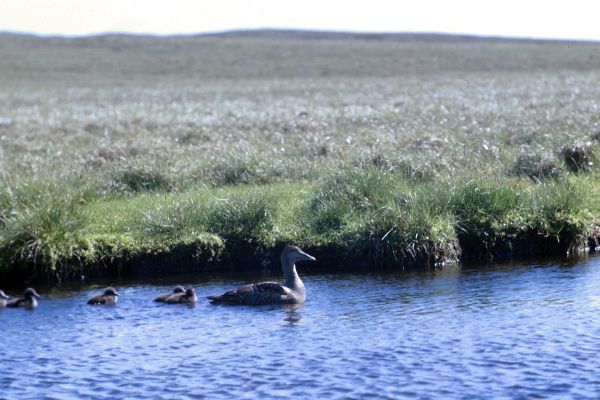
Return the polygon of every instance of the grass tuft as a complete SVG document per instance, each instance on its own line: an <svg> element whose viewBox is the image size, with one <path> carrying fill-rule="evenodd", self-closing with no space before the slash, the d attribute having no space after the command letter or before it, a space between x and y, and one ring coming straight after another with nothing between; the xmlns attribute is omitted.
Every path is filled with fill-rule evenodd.
<svg viewBox="0 0 600 400"><path fill-rule="evenodd" d="M259 246L272 242L276 204L270 196L257 193L249 196L243 193L233 193L226 197L213 199L209 205L206 218L206 225L211 232L220 236L226 241L252 243Z"/></svg>
<svg viewBox="0 0 600 400"><path fill-rule="evenodd" d="M158 171L146 168L134 168L124 170L117 173L114 180L109 183L109 187L113 193L117 194L126 193L134 193L166 191L167 192L173 190L174 184L168 176Z"/></svg>
<svg viewBox="0 0 600 400"><path fill-rule="evenodd" d="M0 262L3 266L20 265L24 263L30 263L45 268L55 269L58 262L72 258L77 252L77 236L86 226L86 220L81 208L75 203L62 199L46 199L32 207L26 207L12 213L5 221L5 225L1 232L0 241Z"/></svg>
<svg viewBox="0 0 600 400"><path fill-rule="evenodd" d="M560 150L559 154L560 154L567 168L573 172L582 172L589 171L592 169L597 158L596 151L597 153L596 147L586 143L575 143L577 144L563 146Z"/></svg>
<svg viewBox="0 0 600 400"><path fill-rule="evenodd" d="M527 177L532 179L559 178L565 174L560 169L556 161L550 157L539 154L524 153L519 156L510 170L510 174L516 176Z"/></svg>

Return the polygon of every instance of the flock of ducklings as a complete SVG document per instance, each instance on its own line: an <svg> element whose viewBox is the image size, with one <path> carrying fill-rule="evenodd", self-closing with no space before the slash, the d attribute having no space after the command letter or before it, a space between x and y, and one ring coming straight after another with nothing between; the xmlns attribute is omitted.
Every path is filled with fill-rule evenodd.
<svg viewBox="0 0 600 400"><path fill-rule="evenodd" d="M296 270L295 262L310 261L316 261L315 257L306 253L296 246L288 245L282 250L281 261L285 280L285 284L274 282L263 282L244 285L236 289L230 290L219 296L207 296L211 302L217 304L242 304L251 305L274 304L295 304L304 302L306 297L306 290ZM39 296L34 288L27 288L21 297L11 299L0 289L0 308L9 307L22 307L32 309L37 307ZM186 304L190 305L196 303L197 299L194 288L177 286L172 293L166 293L158 296L154 301L170 304ZM114 305L118 302L119 293L112 287L107 287L104 292L88 299L87 304Z"/></svg>
<svg viewBox="0 0 600 400"><path fill-rule="evenodd" d="M34 288L27 288L23 293L21 297L10 298L0 289L0 308L9 307L16 308L20 307L30 309L36 308L38 304L39 295ZM156 297L153 301L169 304L194 304L197 300L195 289L191 287L185 288L181 286L176 286L172 293L163 293ZM88 300L86 304L95 305L115 305L118 301L119 294L114 287L108 287L102 293L95 295Z"/></svg>

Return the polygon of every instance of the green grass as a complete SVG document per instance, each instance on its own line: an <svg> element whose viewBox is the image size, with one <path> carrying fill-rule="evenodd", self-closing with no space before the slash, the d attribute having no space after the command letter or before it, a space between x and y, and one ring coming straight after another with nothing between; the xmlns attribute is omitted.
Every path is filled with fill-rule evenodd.
<svg viewBox="0 0 600 400"><path fill-rule="evenodd" d="M403 264L416 260L428 264L458 257L455 247L457 240L467 255L494 255L508 240L517 244L526 253L536 253L535 246L570 248L581 245L591 231L598 212L597 175L580 175L542 181L506 176L442 179L425 182L409 180L403 174L374 168L349 168L333 172L319 182L282 183L263 186L246 186L206 187L180 192L154 192L129 196L97 197L89 201L84 200L87 189L66 185L48 191L42 202L35 204L15 203L4 223L0 239L3 268L34 265L41 270L67 268L69 264L90 264L117 259L125 260L148 254L167 253L184 244L202 261L215 260L227 249L244 248L271 248L284 243L292 243L315 248L342 247L350 254L370 260L372 264Z"/></svg>
<svg viewBox="0 0 600 400"><path fill-rule="evenodd" d="M270 249L289 242L313 248L337 249L376 265L428 265L445 259L563 251L581 245L598 224L600 101L600 44L590 43L511 41L425 36L354 37L341 35L314 36L289 33L264 32L210 37L156 38L113 36L79 39L35 38L0 34L0 96L0 271L24 267L46 272L170 252L183 246L201 260L217 260L232 249Z"/></svg>

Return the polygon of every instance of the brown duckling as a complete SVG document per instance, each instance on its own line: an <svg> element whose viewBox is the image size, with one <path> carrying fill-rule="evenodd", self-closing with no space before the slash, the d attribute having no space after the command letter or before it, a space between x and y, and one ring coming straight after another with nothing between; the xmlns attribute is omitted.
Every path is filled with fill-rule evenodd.
<svg viewBox="0 0 600 400"><path fill-rule="evenodd" d="M165 303L170 304L192 304L196 303L197 299L195 289L191 287L187 287L184 293L173 294L166 299Z"/></svg>
<svg viewBox="0 0 600 400"><path fill-rule="evenodd" d="M155 302L166 302L169 297L175 294L185 293L185 288L179 285L174 288L174 289L172 293L165 293L161 294L154 299Z"/></svg>
<svg viewBox="0 0 600 400"><path fill-rule="evenodd" d="M101 305L113 305L117 304L118 300L119 293L112 287L107 287L102 294L99 294L92 297L87 301L87 304L96 305L96 304Z"/></svg>
<svg viewBox="0 0 600 400"><path fill-rule="evenodd" d="M7 307L23 307L28 309L32 309L37 307L38 303L37 301L40 297L38 293L32 288L27 288L24 292L22 297L13 299L7 302Z"/></svg>
<svg viewBox="0 0 600 400"><path fill-rule="evenodd" d="M2 308L6 307L7 303L7 300L9 300L9 298L1 289L0 292L0 308Z"/></svg>

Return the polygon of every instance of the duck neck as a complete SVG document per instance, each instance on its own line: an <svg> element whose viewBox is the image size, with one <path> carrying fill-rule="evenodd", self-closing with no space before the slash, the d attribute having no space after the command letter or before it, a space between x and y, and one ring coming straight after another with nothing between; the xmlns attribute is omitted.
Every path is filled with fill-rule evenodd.
<svg viewBox="0 0 600 400"><path fill-rule="evenodd" d="M286 260L281 260L285 262L283 262L284 277L285 281L285 286L293 290L294 291L303 290L304 286L296 270L295 264Z"/></svg>

